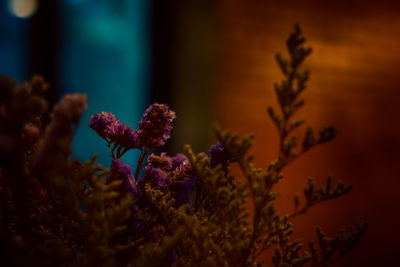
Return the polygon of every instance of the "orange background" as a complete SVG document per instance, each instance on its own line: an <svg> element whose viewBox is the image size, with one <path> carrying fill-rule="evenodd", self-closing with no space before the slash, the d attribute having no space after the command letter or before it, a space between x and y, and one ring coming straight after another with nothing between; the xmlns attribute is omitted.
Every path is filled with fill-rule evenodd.
<svg viewBox="0 0 400 267"><path fill-rule="evenodd" d="M317 130L325 125L334 125L340 133L332 143L315 148L284 170L285 179L275 188L282 193L277 206L283 214L292 212L294 194L301 193L309 176L315 178L318 185L323 185L328 174L332 174L335 181L341 179L355 187L349 195L322 204L312 209L307 214L293 220L295 230L294 237L304 237L304 241L316 239L315 226L320 225L330 236L338 233L339 229L361 221L365 216L369 221L369 228L354 251L333 266L400 266L399 223L400 202L399 197L400 179L399 175L400 129L399 123L400 89L399 69L400 65L400 6L389 2L377 4L372 1L299 1L272 3L268 1L220 0L218 10L219 29L218 44L219 70L216 76L218 90L213 91L211 97L216 100L213 107L222 126L241 133L255 133L255 165L265 168L276 157L278 150L278 135L266 112L267 105L277 106L272 84L283 79L273 57L277 51L286 52L284 42L296 23L300 24L309 45L314 49L304 67L311 70L311 80L303 96L307 103L298 116L307 118L307 123ZM265 263L271 263L269 256Z"/></svg>

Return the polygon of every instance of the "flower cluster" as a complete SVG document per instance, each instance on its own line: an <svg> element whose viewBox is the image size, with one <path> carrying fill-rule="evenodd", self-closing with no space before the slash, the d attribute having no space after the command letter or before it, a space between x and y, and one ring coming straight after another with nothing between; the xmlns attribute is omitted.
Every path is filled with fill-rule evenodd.
<svg viewBox="0 0 400 267"><path fill-rule="evenodd" d="M109 137L106 131L110 126L114 124L119 122L111 112L103 112L96 114L92 115L91 119L90 120L89 127L90 127L98 133L98 135L104 138L108 138Z"/></svg>
<svg viewBox="0 0 400 267"><path fill-rule="evenodd" d="M132 193L134 195L138 194L137 183L135 179L135 178L132 174L132 169L128 164L124 164L120 159L116 159L112 161L111 168L111 172L114 174L110 177L116 178L122 180L125 191L126 192Z"/></svg>
<svg viewBox="0 0 400 267"><path fill-rule="evenodd" d="M135 130L119 121L111 112L105 112L94 114L90 120L89 126L98 133L99 136L106 140L111 150L114 159L119 158L126 152L131 149L138 148L146 148L147 151L158 147L164 145L166 140L170 138L170 133L172 129L172 123L175 118L175 112L169 109L168 105L155 103L150 106L145 112L139 124L139 130ZM114 144L113 148L110 144Z"/></svg>
<svg viewBox="0 0 400 267"><path fill-rule="evenodd" d="M139 183L136 183L146 155L150 150L156 148L165 144L166 140L170 138L170 134L172 129L172 122L176 118L175 113L167 105L163 104L154 103L147 108L143 115L137 131L119 121L111 112L103 112L93 115L90 120L89 126L98 133L99 136L106 140L112 153L113 159L111 169L113 179L122 179L126 192L136 194L140 191L144 191L144 186L147 182L154 188L161 190L169 190L175 199L175 208L190 202L190 195L198 182L198 178L192 176L190 164L186 156L182 154L178 154L174 157L170 157L163 153L159 156L152 154L148 157L147 163L143 170L143 176ZM127 150L136 148L141 149L141 153L136 171L133 176L131 167L120 160L120 158Z"/></svg>
<svg viewBox="0 0 400 267"><path fill-rule="evenodd" d="M170 138L170 133L172 129L172 123L176 116L174 111L170 110L168 106L163 104L155 103L148 107L139 123L139 130L138 132L142 146L152 149L159 147L165 144L166 140Z"/></svg>
<svg viewBox="0 0 400 267"><path fill-rule="evenodd" d="M154 188L158 190L167 191L171 193L175 201L174 207L177 208L184 204L191 204L190 196L196 186L199 182L199 178L193 173L192 167L187 157L183 154L179 153L172 157L168 156L164 151L159 155L152 154L148 156L147 161L143 169L143 178L132 176L132 169L129 165L125 164L119 159L113 159L111 168L113 175L111 176L122 180L124 185L125 191L134 194L138 198L138 192L144 192L144 185L149 184ZM229 158L221 143L218 142L210 146L209 155L202 153L204 157L208 160L210 168L214 168L220 164L224 166L229 163ZM138 184L136 179L141 180Z"/></svg>
<svg viewBox="0 0 400 267"><path fill-rule="evenodd" d="M99 136L106 140L111 150L113 158L120 158L127 150L135 148L139 148L139 140L138 136L137 131L126 125L121 123L111 112L101 112L103 113L94 114L91 118L89 125L91 128L97 132ZM115 144L113 148L111 148L111 143ZM114 153L115 149L117 154Z"/></svg>
<svg viewBox="0 0 400 267"><path fill-rule="evenodd" d="M230 159L228 154L220 142L216 142L218 143L212 145L208 151L208 152L210 156L210 164L211 168L213 168L217 166L219 164L226 165Z"/></svg>
<svg viewBox="0 0 400 267"><path fill-rule="evenodd" d="M175 199L175 203L174 207L177 208L184 204L191 204L190 195L199 181L198 177L193 175L193 171L188 159L186 156L180 153L173 157L166 156L166 153L162 153L158 156L151 154L148 158L148 166L145 167L145 172L143 180L144 183L150 183L152 187L161 190L168 190Z"/></svg>
<svg viewBox="0 0 400 267"><path fill-rule="evenodd" d="M124 124L117 122L115 122L108 127L105 132L112 142L119 145L124 148L127 149L139 148L139 138L136 130L134 130L130 127Z"/></svg>

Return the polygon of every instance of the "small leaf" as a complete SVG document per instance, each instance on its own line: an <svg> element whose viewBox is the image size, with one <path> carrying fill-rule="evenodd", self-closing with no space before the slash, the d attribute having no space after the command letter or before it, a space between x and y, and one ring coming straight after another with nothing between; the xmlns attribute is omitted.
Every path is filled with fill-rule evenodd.
<svg viewBox="0 0 400 267"><path fill-rule="evenodd" d="M287 131L288 131L288 133L294 130L304 124L306 120L305 119L302 119L298 120L290 124Z"/></svg>
<svg viewBox="0 0 400 267"><path fill-rule="evenodd" d="M337 134L337 132L335 128L331 126L329 126L324 128L320 131L320 135L318 140L318 144L320 144L328 142L334 139Z"/></svg>
<svg viewBox="0 0 400 267"><path fill-rule="evenodd" d="M275 59L276 57L276 60L283 74L286 76L288 75L288 65L287 61L283 59L280 53L277 53Z"/></svg>
<svg viewBox="0 0 400 267"><path fill-rule="evenodd" d="M303 142L303 152L307 151L308 150L316 144L316 141L313 130L311 127L307 127L307 128Z"/></svg>
<svg viewBox="0 0 400 267"><path fill-rule="evenodd" d="M275 124L279 132L280 130L281 132L282 119L280 117L274 110L270 105L267 109L269 115Z"/></svg>
<svg viewBox="0 0 400 267"><path fill-rule="evenodd" d="M298 208L300 204L300 199L299 195L296 195L294 198L295 209L296 208Z"/></svg>

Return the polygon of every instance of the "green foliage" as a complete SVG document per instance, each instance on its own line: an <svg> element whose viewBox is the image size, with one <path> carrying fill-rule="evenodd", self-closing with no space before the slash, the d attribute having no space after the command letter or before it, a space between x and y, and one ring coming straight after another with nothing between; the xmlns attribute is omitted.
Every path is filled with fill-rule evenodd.
<svg viewBox="0 0 400 267"><path fill-rule="evenodd" d="M58 266L114 266L123 264L121 260L131 244L117 242L109 243L119 234L125 231L125 222L129 218L132 195L121 196L118 189L122 181L116 181L106 184L105 180L111 174L95 163L96 157L82 164L70 158L69 153L73 133L86 104L84 95L68 95L55 108L51 116L52 120L44 131L40 117L47 105L41 95L47 86L40 77L35 76L30 82L18 87L10 87L14 83L8 78L0 81L0 87L9 89L8 98L2 103L1 132L1 141L9 143L12 147L2 151L0 184L1 204L1 260L9 265Z"/></svg>
<svg viewBox="0 0 400 267"><path fill-rule="evenodd" d="M334 237L327 237L321 229L317 228L318 247L311 241L308 252L300 240L291 240L293 229L290 219L305 213L314 205L346 194L353 188L340 181L334 185L330 176L322 187L316 187L314 180L310 179L304 191L304 201L297 195L294 200L295 208L293 214L280 214L275 208L275 200L280 196L273 188L283 178L282 170L294 160L317 145L331 141L336 135L335 129L329 126L320 130L317 136L309 125L306 129L303 140L299 141L293 132L305 124L305 119L293 119L294 115L305 103L301 96L310 75L308 70L300 70L301 64L311 52L311 48L304 47L305 40L297 25L287 41L289 60L277 53L276 59L285 79L274 86L280 111L268 106L268 112L279 133L279 156L264 170L253 165L253 156L248 153L254 141L251 135L241 137L237 134L223 129L218 124L214 128L216 136L223 150L223 161L214 166L212 152L195 154L189 145L184 146L188 164L178 171L165 172L172 182L165 188L157 185L157 181L143 176L133 194L125 189L126 179L118 175L114 167L103 169L96 161L96 156L84 163L74 160L70 154L71 141L81 115L86 107L86 96L77 94L67 95L52 111L50 124L44 127L42 118L47 108L43 95L47 87L42 78L36 76L28 83L18 86L8 78L0 78L0 259L8 265L76 266L263 266L259 256L269 249L276 250L271 262L276 266L302 266L309 263L313 266L325 266L336 261L351 251L367 228L366 220ZM145 163L145 155L150 151L142 147L142 153L135 172L136 180L142 168L164 164L165 156L154 156ZM176 189L183 186L185 182L197 182L191 195L191 201L179 206ZM237 179L232 175L231 164L237 164L245 179ZM253 205L253 214L248 211L248 204ZM117 153L119 159L123 153Z"/></svg>

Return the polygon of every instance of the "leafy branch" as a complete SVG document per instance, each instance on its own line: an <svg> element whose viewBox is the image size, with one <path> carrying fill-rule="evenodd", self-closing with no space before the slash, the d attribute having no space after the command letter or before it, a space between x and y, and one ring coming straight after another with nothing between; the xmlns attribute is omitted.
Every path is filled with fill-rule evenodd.
<svg viewBox="0 0 400 267"><path fill-rule="evenodd" d="M272 191L274 185L283 178L281 171L291 162L317 145L329 142L336 136L336 130L331 126L325 127L320 130L318 136L314 135L314 131L309 125L306 129L299 152L295 150L298 144L298 138L292 133L305 123L305 119L294 120L293 117L305 102L301 97L301 93L306 89L306 84L309 78L309 70L300 71L300 66L313 49L304 47L305 40L299 27L296 25L295 30L289 37L286 43L290 59L286 59L280 54L276 54L276 60L285 78L281 83L274 86L279 106L279 113L269 106L267 110L279 133L279 152L278 159L270 164L266 171L255 167L252 162L253 156L247 154L252 145L252 135L242 138L235 133L222 130L219 126L215 127L216 136L228 155L231 162L236 162L244 175L254 207L254 215L252 219L252 231L249 246L244 255L243 262L255 264L257 258L266 250L273 246L277 246L273 262L277 266L301 266L310 261L316 262L320 261L315 256L315 251L300 253L303 244L298 240L290 241L290 236L293 231L292 227L288 220L296 216L306 213L311 207L327 200L336 198L348 193L353 188L340 181L333 188L332 178L328 177L326 184L320 188L315 188L315 182L309 178L308 185L304 190L305 202L304 206L300 208L300 200L298 196L295 197L295 212L286 216L280 216L273 205L279 194ZM354 236L354 240L358 240L362 233ZM323 246L321 251L325 251Z"/></svg>
<svg viewBox="0 0 400 267"><path fill-rule="evenodd" d="M334 188L332 188L332 177L328 176L327 182L324 186L319 188L315 188L315 181L311 178L308 179L308 186L304 189L305 205L299 209L300 201L299 196L295 196L294 200L295 206L296 211L290 215L289 214L289 219L305 213L312 207L322 202L342 196L348 193L352 190L352 185L346 185L341 181L338 182Z"/></svg>

